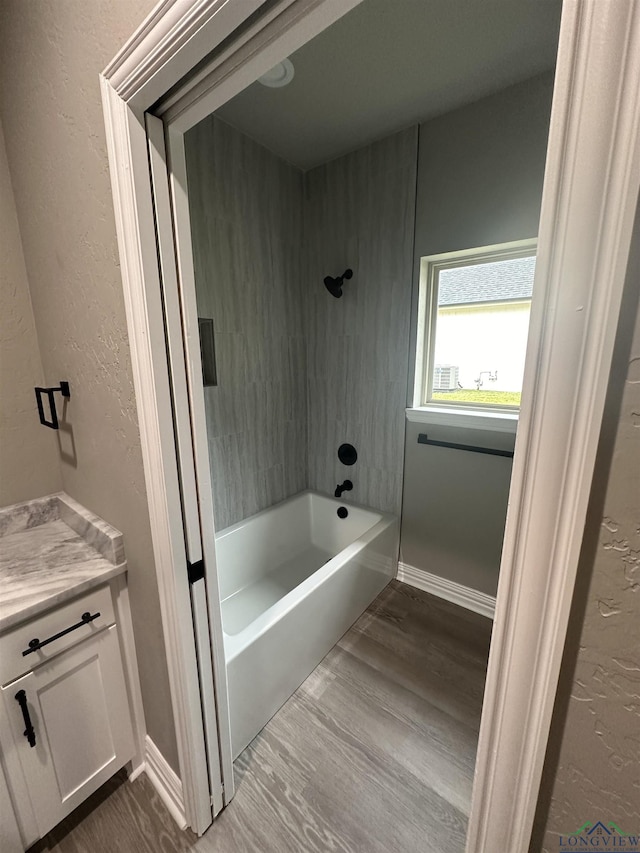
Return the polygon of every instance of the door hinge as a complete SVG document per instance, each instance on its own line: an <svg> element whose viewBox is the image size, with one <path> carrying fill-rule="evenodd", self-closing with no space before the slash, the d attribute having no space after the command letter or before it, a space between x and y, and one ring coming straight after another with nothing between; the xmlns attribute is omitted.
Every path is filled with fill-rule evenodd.
<svg viewBox="0 0 640 853"><path fill-rule="evenodd" d="M190 584L194 584L195 582L204 578L204 561L201 559L193 563L187 562L187 566L188 580Z"/></svg>

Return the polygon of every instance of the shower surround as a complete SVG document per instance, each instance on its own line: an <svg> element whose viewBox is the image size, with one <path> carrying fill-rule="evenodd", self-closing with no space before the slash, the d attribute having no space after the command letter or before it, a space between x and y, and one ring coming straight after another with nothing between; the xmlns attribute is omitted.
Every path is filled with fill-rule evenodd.
<svg viewBox="0 0 640 853"><path fill-rule="evenodd" d="M418 128L410 128L303 174L213 115L188 132L186 146L193 245L199 316L214 318L218 386L204 388L216 524L219 531L307 488L330 495L347 474L355 486L345 501L400 515L408 360ZM354 273L341 299L333 299L322 283L326 275L337 276L350 266ZM337 448L346 440L358 448L358 464L348 469L337 458Z"/></svg>
<svg viewBox="0 0 640 853"><path fill-rule="evenodd" d="M213 116L197 125L186 137L186 143L193 250L199 317L213 317L218 385L204 389L216 526L220 530L306 488L307 474L306 354L304 337L301 268L302 220L302 174Z"/></svg>
<svg viewBox="0 0 640 853"><path fill-rule="evenodd" d="M304 292L307 352L308 488L332 495L336 485L348 476L354 487L347 498L355 503L399 515L401 506L405 412L407 392L417 154L417 128L410 128L307 172L304 181ZM333 299L322 284L325 275L339 275L347 267L353 268L353 277L345 286L342 299ZM357 447L359 461L350 469L337 459L337 449L345 441Z"/></svg>

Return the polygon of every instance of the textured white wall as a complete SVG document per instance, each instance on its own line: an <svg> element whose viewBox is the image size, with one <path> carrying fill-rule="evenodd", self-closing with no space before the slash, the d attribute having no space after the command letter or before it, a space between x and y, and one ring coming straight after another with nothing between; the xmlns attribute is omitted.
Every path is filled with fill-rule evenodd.
<svg viewBox="0 0 640 853"><path fill-rule="evenodd" d="M0 40L0 108L3 114L7 152L46 382L68 379L72 396L66 412L70 431L61 433L60 459L63 489L73 497L123 531L130 570L129 581L148 733L176 769L177 755L147 507L115 231L98 75L154 5L152 0L63 0L8 0L3 4Z"/></svg>
<svg viewBox="0 0 640 853"><path fill-rule="evenodd" d="M640 289L640 227L636 227L634 260L630 266L594 482L563 668L531 852L556 853L560 836L575 831L587 821L615 822L623 832L640 836L640 318L637 295Z"/></svg>
<svg viewBox="0 0 640 853"><path fill-rule="evenodd" d="M43 383L43 371L37 339L18 224L6 155L3 132L0 126L0 257L2 261L0 265L0 507L60 490L61 478L56 439L54 432L40 425L33 388Z"/></svg>

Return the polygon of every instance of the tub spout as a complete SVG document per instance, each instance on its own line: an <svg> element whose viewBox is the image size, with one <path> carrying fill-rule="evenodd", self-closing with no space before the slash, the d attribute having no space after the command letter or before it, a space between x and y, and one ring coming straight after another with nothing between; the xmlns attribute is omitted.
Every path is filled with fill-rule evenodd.
<svg viewBox="0 0 640 853"><path fill-rule="evenodd" d="M337 485L334 494L336 498L341 498L343 491L349 491L353 489L353 482L347 479L341 484Z"/></svg>

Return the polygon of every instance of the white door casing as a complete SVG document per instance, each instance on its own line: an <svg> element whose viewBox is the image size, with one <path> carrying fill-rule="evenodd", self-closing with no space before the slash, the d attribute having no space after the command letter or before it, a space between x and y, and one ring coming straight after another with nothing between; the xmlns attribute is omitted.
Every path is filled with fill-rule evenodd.
<svg viewBox="0 0 640 853"><path fill-rule="evenodd" d="M602 3L597 0L564 1L542 202L534 289L523 393L514 460L468 832L467 851L528 851L556 694L603 415L640 183L640 3Z"/></svg>
<svg viewBox="0 0 640 853"><path fill-rule="evenodd" d="M216 567L215 524L202 370L195 275L192 249L186 163L183 134L173 134L168 130L167 164L172 204L174 233L181 299L183 339L191 417L193 450L197 480L201 523L202 549L205 567L205 606L209 619L210 643L213 671L215 675L215 695L218 724L218 737L226 804L234 795L234 785L231 728L219 585Z"/></svg>
<svg viewBox="0 0 640 853"><path fill-rule="evenodd" d="M467 845L468 853L526 853L537 799L599 435L640 178L640 3L605 3L598 0L564 0L541 219L535 289L521 419L519 427ZM158 272L143 114L261 4L242 0L178 0L161 4L108 67L102 77L103 100L148 497L185 797L192 827L199 758L194 749L199 713L194 649L180 623L189 608L180 579L181 523L171 513L179 498L169 394L158 283ZM179 104L174 100L164 115L170 134L184 131L195 116L236 91L357 3L332 0L282 0L265 18L257 17L198 77L198 97L190 99L187 84Z"/></svg>
<svg viewBox="0 0 640 853"><path fill-rule="evenodd" d="M175 726L186 822L197 833L203 833L211 823L211 807L204 743L204 729L200 699L197 658L192 620L190 591L186 569L186 552L169 380L148 152L144 115L135 113L102 76L101 82L118 238L123 279L131 285L124 292L152 537L174 721Z"/></svg>
<svg viewBox="0 0 640 853"><path fill-rule="evenodd" d="M161 261L163 296L174 408L174 418L183 502L183 511L188 559L191 565L203 560L205 576L191 584L192 606L197 650L208 768L214 817L230 800L234 792L230 726L219 589L215 567L215 535L210 477L194 276L191 255L189 215L186 191L186 171L181 169L183 191L178 183L173 170L168 167L164 125L161 119L147 113L146 118L159 252ZM188 241L180 246L181 226L187 229Z"/></svg>

